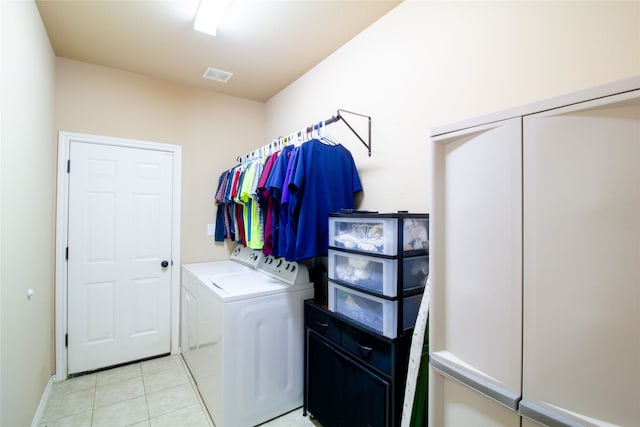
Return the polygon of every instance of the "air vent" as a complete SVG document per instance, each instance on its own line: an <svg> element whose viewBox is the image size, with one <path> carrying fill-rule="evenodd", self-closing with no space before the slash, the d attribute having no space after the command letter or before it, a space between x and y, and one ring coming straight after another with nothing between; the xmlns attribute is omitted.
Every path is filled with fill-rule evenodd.
<svg viewBox="0 0 640 427"><path fill-rule="evenodd" d="M223 83L227 83L233 75L233 73L217 69L210 67L208 67L203 74L203 78L209 79Z"/></svg>

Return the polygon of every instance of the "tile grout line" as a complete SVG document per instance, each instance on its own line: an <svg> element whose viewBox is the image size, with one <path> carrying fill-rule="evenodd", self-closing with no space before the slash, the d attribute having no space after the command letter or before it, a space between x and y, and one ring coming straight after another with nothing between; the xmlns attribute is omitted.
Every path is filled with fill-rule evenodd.
<svg viewBox="0 0 640 427"><path fill-rule="evenodd" d="M145 400L145 404L147 413L147 420L150 427L151 425L151 418L149 410L149 404L147 395L148 395L145 384L145 380L144 371L142 365L142 363L140 363L140 373L142 381L143 387L143 391Z"/></svg>
<svg viewBox="0 0 640 427"><path fill-rule="evenodd" d="M95 377L95 382L93 386L93 401L91 407L91 418L90 425L93 427L96 404L97 386L98 376L96 372Z"/></svg>
<svg viewBox="0 0 640 427"><path fill-rule="evenodd" d="M181 353L178 356L180 360L181 364L187 375L189 379L189 383L198 401L200 407L205 416L208 423L210 427L215 427L215 424L211 415L208 409L205 404L202 396L196 384L195 378L194 378L190 369L187 365Z"/></svg>
<svg viewBox="0 0 640 427"><path fill-rule="evenodd" d="M148 397L149 394L160 393L169 389L182 386L178 384L176 385L171 385L164 388L147 393L145 386L145 400L147 403L147 407L148 419L150 426L152 417L150 413ZM149 374L156 374L167 371L173 371L176 369L172 367L168 367L163 369L155 370ZM186 372L188 380L190 377L189 372L184 366L180 355L175 355L179 360L180 364L179 365ZM182 408L178 408L173 411L163 414L157 416L153 418L156 418L166 416L172 413L188 407L186 406ZM144 387L144 377L145 379L144 370L141 363L143 383ZM171 355L167 357L172 357Z"/></svg>

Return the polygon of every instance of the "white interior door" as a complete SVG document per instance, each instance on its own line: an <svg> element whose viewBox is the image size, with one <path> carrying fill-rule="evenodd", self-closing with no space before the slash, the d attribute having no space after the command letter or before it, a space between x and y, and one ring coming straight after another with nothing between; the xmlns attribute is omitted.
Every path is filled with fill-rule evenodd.
<svg viewBox="0 0 640 427"><path fill-rule="evenodd" d="M69 374L92 370L170 352L171 348L172 214L173 152L73 141L70 145L68 232L67 295L68 370ZM168 266L161 266L167 260Z"/></svg>

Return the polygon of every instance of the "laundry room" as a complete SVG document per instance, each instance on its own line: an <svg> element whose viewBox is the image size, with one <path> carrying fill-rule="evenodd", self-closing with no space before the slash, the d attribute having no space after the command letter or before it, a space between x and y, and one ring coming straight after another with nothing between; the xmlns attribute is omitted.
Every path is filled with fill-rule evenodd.
<svg viewBox="0 0 640 427"><path fill-rule="evenodd" d="M277 367L243 381L264 385L277 376L295 375L295 403L280 401L277 414L215 425L427 425L550 425L557 415L565 425L625 425L640 396L627 381L640 381L640 370L628 362L640 356L640 342L610 332L632 324L628 337L638 336L638 239L637 145L621 146L611 158L605 149L582 156L575 145L531 146L526 141L547 133L542 115L585 102L601 102L565 114L579 121L603 114L631 124L620 136L638 136L638 97L640 69L640 1L359 1L233 0L213 37L192 28L200 0L11 0L0 2L1 283L0 425L9 427L71 425L214 425L213 412L243 412L223 405L241 390L219 381L194 380L196 370L206 378L239 368L205 361L221 342L227 350L232 334L204 328L189 356L187 292L197 297L203 277L208 288L231 286L231 275L199 273L186 285L182 266L232 262L250 270L232 273L264 286L245 293L272 299L282 314L291 308L281 297L299 289L301 298L286 325L295 324L294 340L269 339L272 326L264 326L265 359ZM257 158L267 158L285 146L304 147L310 140L324 141L323 148L344 147L357 173L350 210L326 215L326 255L279 258L235 235L216 238L222 204L216 198L223 173ZM101 269L89 280L91 293L74 293L67 283L85 275L87 259L102 268L131 234L166 246L130 245L128 256L144 261L146 270L116 269L139 277L137 290L120 298L134 307L128 320L137 327L136 341L113 341L115 347L86 354L82 339L107 344L123 316L114 309L117 296ZM542 280L553 261L544 249L555 248L563 266L609 266L573 281L608 280L624 289L609 296L572 290L588 308L604 300L607 312L578 311L568 296L525 291L527 281ZM576 310L567 325L589 326L611 352L584 360L628 373L584 379L568 360L582 357L571 335L544 340L545 310ZM562 411L563 396L546 406L542 385L527 383L527 373L546 367L559 378L565 375L590 390L596 379L621 390L612 415L581 394ZM595 240L576 249L554 239L570 222L552 227L543 237L536 225L555 213L542 188L577 208L620 228L571 229L571 236L591 235ZM363 301L375 294L382 306L407 307L401 294L417 301L409 325L365 329L339 312L339 302ZM429 328L414 338L414 324L427 328L427 274L421 275L420 289L371 290L362 285L378 262L377 273L395 265L391 280L427 272L433 287ZM116 160L135 163L141 187L120 183L117 191L164 196L134 199L123 212L109 198L113 188L89 185L114 171ZM470 347L484 346L482 325L498 325L492 342L518 342L495 364L489 350L476 366L469 365ZM338 365L358 374L352 397L341 399L329 385L309 389ZM471 276L451 274L454 259L465 259L463 270L495 279L496 286L456 288L464 298L450 300L442 286L462 286ZM468 142L503 134L525 140L517 151L467 150ZM394 252L379 252L342 231L394 234ZM218 289L209 303L217 307L240 307L244 297ZM194 323L230 324L245 314L221 310ZM553 360L522 355L551 344L567 364L555 367ZM233 74L224 82L202 78L209 67ZM73 234L87 217L103 221L87 234ZM403 249L402 240L423 235L428 244ZM606 165L606 179L591 181L588 171ZM535 216L531 212L521 193L537 195ZM285 370L276 345L292 360L293 374ZM526 285L508 293L498 284L515 280ZM518 371L517 381L500 377L508 365ZM581 121L582 140L599 133ZM421 361L433 340L431 371ZM338 289L352 296L336 302L329 293ZM510 204L494 203L485 188L501 189L496 199ZM484 202L487 215L467 215ZM550 152L566 163L542 162ZM161 343L155 338L156 322L163 322ZM101 316L95 324L86 323L87 312ZM498 305L518 308L498 316ZM473 307L458 317L453 307ZM492 167L499 160L515 169ZM117 229L117 214L128 227ZM381 347L388 357L375 359ZM573 164L584 158L585 170ZM559 305L541 308L550 299Z"/></svg>

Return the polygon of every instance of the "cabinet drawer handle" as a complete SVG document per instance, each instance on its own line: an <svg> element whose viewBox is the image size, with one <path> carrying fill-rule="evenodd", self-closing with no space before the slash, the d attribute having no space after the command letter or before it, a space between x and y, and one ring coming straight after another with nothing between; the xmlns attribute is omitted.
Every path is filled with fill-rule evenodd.
<svg viewBox="0 0 640 427"><path fill-rule="evenodd" d="M539 406L526 400L521 400L519 403L519 413L523 416L545 425L549 425L565 427L577 427L582 425L582 424L566 418L549 410Z"/></svg>
<svg viewBox="0 0 640 427"><path fill-rule="evenodd" d="M455 364L448 360L443 358L438 354L433 354L430 359L430 365L434 371L453 379L488 397L514 411L518 410L518 403L521 399L520 390L513 391L487 381L480 377L466 372ZM531 419L539 421L536 417ZM558 425L554 423L551 425Z"/></svg>
<svg viewBox="0 0 640 427"><path fill-rule="evenodd" d="M359 343L357 343L357 347L359 351L359 352L364 358L368 358L370 357L373 350L373 348L362 345Z"/></svg>
<svg viewBox="0 0 640 427"><path fill-rule="evenodd" d="M323 331L324 332L326 332L326 330L328 327L329 326L328 323L321 322L319 321L315 321L316 325L320 327Z"/></svg>

